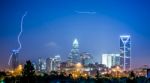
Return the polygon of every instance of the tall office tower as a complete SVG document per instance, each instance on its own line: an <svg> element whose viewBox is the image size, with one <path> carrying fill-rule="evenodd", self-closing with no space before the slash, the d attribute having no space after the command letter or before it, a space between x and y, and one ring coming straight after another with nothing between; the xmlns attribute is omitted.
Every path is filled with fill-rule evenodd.
<svg viewBox="0 0 150 83"><path fill-rule="evenodd" d="M82 65L86 66L91 63L92 63L92 58L93 58L90 53L84 52L82 54L81 52L80 58Z"/></svg>
<svg viewBox="0 0 150 83"><path fill-rule="evenodd" d="M120 54L111 54L112 58L112 66L114 66L119 65L120 67Z"/></svg>
<svg viewBox="0 0 150 83"><path fill-rule="evenodd" d="M77 39L75 39L73 43L73 47L70 54L69 53L68 60L69 64L75 64L79 62L80 62L80 57L79 48L79 44Z"/></svg>
<svg viewBox="0 0 150 83"><path fill-rule="evenodd" d="M47 58L46 61L46 71L49 72L51 71L51 58Z"/></svg>
<svg viewBox="0 0 150 83"><path fill-rule="evenodd" d="M13 70L17 68L19 64L19 59L18 58L19 52L17 50L13 50L12 53L12 58L11 62L12 68Z"/></svg>
<svg viewBox="0 0 150 83"><path fill-rule="evenodd" d="M106 65L106 67L111 68L113 66L119 65L120 63L120 54L102 54L102 64Z"/></svg>
<svg viewBox="0 0 150 83"><path fill-rule="evenodd" d="M39 57L38 64L38 70L41 71L45 71L46 69L46 61L44 59L40 58Z"/></svg>
<svg viewBox="0 0 150 83"><path fill-rule="evenodd" d="M60 55L56 55L54 58L57 63L60 63L61 62L61 58Z"/></svg>
<svg viewBox="0 0 150 83"><path fill-rule="evenodd" d="M56 71L60 70L60 68L61 59L60 55L56 55L54 58L53 64L55 64L53 66L55 67L53 68L55 72Z"/></svg>
<svg viewBox="0 0 150 83"><path fill-rule="evenodd" d="M34 69L37 70L37 66L36 62L32 62Z"/></svg>
<svg viewBox="0 0 150 83"><path fill-rule="evenodd" d="M46 68L47 72L53 71L57 71L60 70L61 57L58 55L57 55L53 58L47 58L46 61Z"/></svg>
<svg viewBox="0 0 150 83"><path fill-rule="evenodd" d="M120 64L124 70L124 71L129 70L130 70L131 66L131 39L130 35L121 35L120 38L120 57L121 55L120 60Z"/></svg>
<svg viewBox="0 0 150 83"><path fill-rule="evenodd" d="M38 71L41 71L42 69L42 59L40 57L38 60Z"/></svg>

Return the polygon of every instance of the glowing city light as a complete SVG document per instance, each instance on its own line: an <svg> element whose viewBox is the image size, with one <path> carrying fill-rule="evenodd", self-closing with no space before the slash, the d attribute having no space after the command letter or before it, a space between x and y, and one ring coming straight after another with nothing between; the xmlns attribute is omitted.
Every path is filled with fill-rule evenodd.
<svg viewBox="0 0 150 83"><path fill-rule="evenodd" d="M81 63L77 63L76 66L76 68L81 68L82 66L82 64Z"/></svg>

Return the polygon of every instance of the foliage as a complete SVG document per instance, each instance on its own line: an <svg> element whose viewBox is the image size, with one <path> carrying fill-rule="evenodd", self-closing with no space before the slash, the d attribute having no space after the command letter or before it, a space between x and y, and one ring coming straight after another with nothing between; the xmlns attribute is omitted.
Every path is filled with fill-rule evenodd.
<svg viewBox="0 0 150 83"><path fill-rule="evenodd" d="M130 78L134 78L135 76L134 72L132 70L129 75Z"/></svg>
<svg viewBox="0 0 150 83"><path fill-rule="evenodd" d="M30 60L25 62L27 63L24 65L24 70L23 68L22 74L23 76L28 77L34 76L35 72L34 66L33 65Z"/></svg>

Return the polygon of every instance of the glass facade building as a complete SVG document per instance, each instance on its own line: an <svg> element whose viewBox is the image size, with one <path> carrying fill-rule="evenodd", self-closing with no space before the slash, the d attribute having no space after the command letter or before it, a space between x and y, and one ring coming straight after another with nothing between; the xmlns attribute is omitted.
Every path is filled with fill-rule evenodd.
<svg viewBox="0 0 150 83"><path fill-rule="evenodd" d="M71 51L71 52L68 57L68 62L71 66L71 64L75 64L79 62L80 62L80 57L79 48L79 44L77 39L75 39L73 43L73 47Z"/></svg>
<svg viewBox="0 0 150 83"><path fill-rule="evenodd" d="M57 55L53 58L47 58L46 61L46 68L47 72L56 71L60 70L61 57L58 55Z"/></svg>
<svg viewBox="0 0 150 83"><path fill-rule="evenodd" d="M125 70L123 71L127 70L130 70L131 66L131 39L130 35L121 35L120 38L120 63L121 67Z"/></svg>
<svg viewBox="0 0 150 83"><path fill-rule="evenodd" d="M14 70L18 67L19 63L19 61L18 57L19 53L18 50L13 50L12 53L12 58L11 63L13 71Z"/></svg>
<svg viewBox="0 0 150 83"><path fill-rule="evenodd" d="M80 58L80 60L83 66L88 66L91 62L92 64L92 60L93 58L91 54L86 52L82 52L84 53L81 53Z"/></svg>

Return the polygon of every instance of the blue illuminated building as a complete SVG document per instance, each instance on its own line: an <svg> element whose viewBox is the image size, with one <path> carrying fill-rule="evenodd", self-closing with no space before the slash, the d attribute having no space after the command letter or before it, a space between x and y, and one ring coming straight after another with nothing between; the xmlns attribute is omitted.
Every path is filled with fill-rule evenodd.
<svg viewBox="0 0 150 83"><path fill-rule="evenodd" d="M131 39L130 35L121 35L120 38L120 63L121 67L125 70L123 71L130 70L131 66Z"/></svg>

